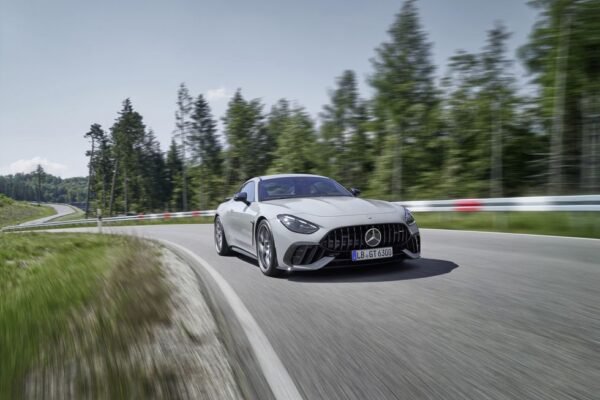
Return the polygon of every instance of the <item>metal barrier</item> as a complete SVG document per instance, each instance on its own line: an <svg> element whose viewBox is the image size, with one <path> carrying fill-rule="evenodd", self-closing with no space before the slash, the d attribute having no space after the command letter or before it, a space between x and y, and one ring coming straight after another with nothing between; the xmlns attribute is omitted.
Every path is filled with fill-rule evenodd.
<svg viewBox="0 0 600 400"><path fill-rule="evenodd" d="M578 195L576 196L552 196L530 197L493 198L420 201L402 201L394 203L408 207L411 212L469 212L490 211L513 212L534 211L538 212L557 211L579 212L584 211L600 211L600 195ZM36 228L91 224L98 224L99 229L105 223L125 221L160 220L168 220L172 218L201 217L209 217L215 215L216 210L206 210L204 211L172 212L112 217L97 219L85 219L66 221L49 222L37 224L9 226L1 229L4 231L15 231Z"/></svg>
<svg viewBox="0 0 600 400"><path fill-rule="evenodd" d="M600 195L577 195L575 196L551 196L529 197L495 198L483 198L448 200L418 201L413 201L395 202L409 208L411 212L467 212L490 211L509 211L513 212L534 211L538 212L551 211L567 211L571 212L590 211L600 211Z"/></svg>
<svg viewBox="0 0 600 400"><path fill-rule="evenodd" d="M163 213L143 214L102 218L93 218L74 220L50 222L35 224L9 226L2 228L2 231L16 231L35 228L54 227L76 225L89 225L98 224L99 228L105 223L128 221L159 220L168 220L174 218L199 217L207 217L214 216L216 210L210 210L206 211L172 212L174 213L167 212Z"/></svg>

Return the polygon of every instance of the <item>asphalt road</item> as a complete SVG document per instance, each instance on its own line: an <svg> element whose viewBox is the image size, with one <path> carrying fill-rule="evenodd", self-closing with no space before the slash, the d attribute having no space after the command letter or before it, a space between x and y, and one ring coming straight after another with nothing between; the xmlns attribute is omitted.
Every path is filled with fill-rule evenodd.
<svg viewBox="0 0 600 400"><path fill-rule="evenodd" d="M56 218L74 213L76 211L71 207L66 205L60 204L52 204L48 203L43 205L51 207L56 211L56 214L38 219L25 222L19 225L28 225L42 223L50 221Z"/></svg>
<svg viewBox="0 0 600 400"><path fill-rule="evenodd" d="M113 228L117 231L169 240L192 250L216 268L234 289L261 327L301 393L307 399L600 399L600 240L434 230L422 230L423 259L393 265L295 274L283 279L264 278L253 261L238 257L219 257L213 248L212 227L208 225L159 225L153 226Z"/></svg>

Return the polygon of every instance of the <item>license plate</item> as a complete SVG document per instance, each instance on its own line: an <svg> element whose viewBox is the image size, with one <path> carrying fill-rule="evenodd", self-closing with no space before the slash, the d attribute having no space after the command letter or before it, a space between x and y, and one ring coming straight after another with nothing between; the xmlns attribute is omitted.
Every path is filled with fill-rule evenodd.
<svg viewBox="0 0 600 400"><path fill-rule="evenodd" d="M393 247L385 247L381 248L358 250L352 250L352 261L358 261L378 259L385 258L389 258L393 256Z"/></svg>

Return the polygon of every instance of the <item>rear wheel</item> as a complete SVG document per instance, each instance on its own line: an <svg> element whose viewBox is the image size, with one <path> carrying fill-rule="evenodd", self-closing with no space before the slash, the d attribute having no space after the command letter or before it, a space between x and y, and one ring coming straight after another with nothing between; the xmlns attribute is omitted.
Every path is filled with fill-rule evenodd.
<svg viewBox="0 0 600 400"><path fill-rule="evenodd" d="M272 233L268 221L264 220L260 222L257 231L257 238L256 242L258 263L262 273L268 276L276 276L281 275L281 270L277 269L277 265L278 267L276 252Z"/></svg>
<svg viewBox="0 0 600 400"><path fill-rule="evenodd" d="M222 256L226 256L231 254L231 250L227 242L223 226L219 217L217 216L214 222L214 235L215 247L218 254Z"/></svg>

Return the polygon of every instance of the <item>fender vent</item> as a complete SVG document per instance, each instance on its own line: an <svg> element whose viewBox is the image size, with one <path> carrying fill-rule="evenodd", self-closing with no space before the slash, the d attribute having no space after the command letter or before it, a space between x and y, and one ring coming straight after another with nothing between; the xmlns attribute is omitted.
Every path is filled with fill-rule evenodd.
<svg viewBox="0 0 600 400"><path fill-rule="evenodd" d="M292 258L292 265L306 265L311 264L317 261L323 257L326 250L317 245L299 245L294 251Z"/></svg>

